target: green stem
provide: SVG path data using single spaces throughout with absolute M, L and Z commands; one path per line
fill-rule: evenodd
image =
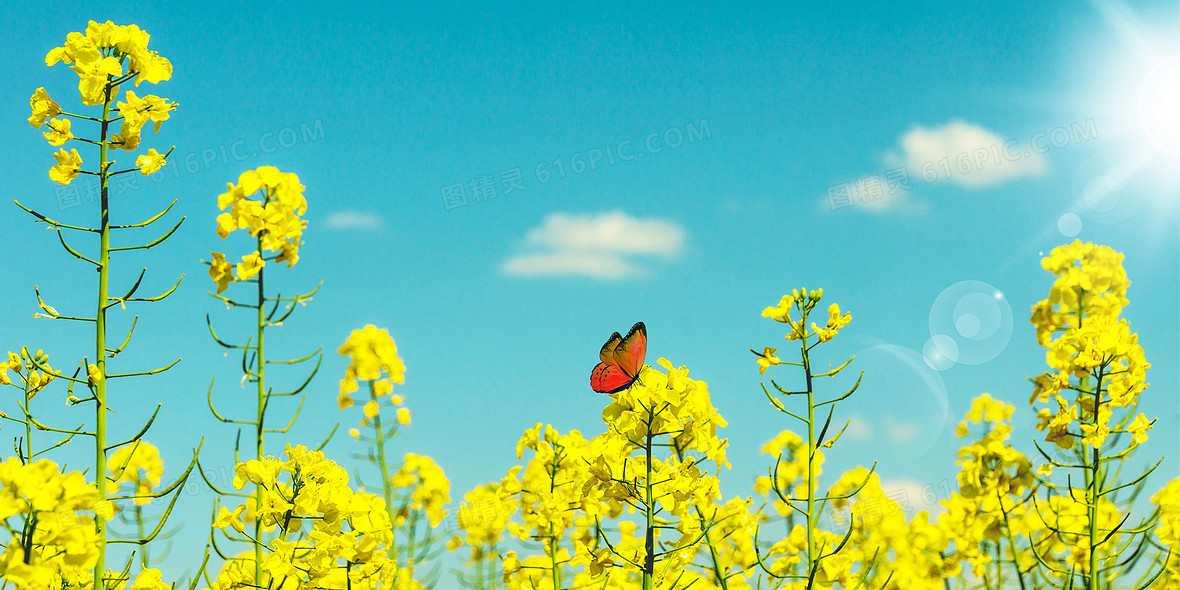
M 727 578 L 722 569 L 718 552 L 710 530 L 706 529 L 704 533 L 706 543 L 710 551 L 714 581 L 717 586 L 723 590 L 728 590 Z M 703 511 L 697 505 L 695 509 L 699 519 L 704 526 L 710 526 L 712 523 L 705 524 Z
M 135 509 L 135 516 L 137 524 L 138 534 L 138 539 L 145 539 L 145 529 L 141 505 L 136 504 Z M 140 551 L 141 565 L 143 569 L 149 568 L 148 546 L 145 544 L 141 546 Z
M 810 588 L 818 566 L 813 529 L 818 516 L 815 512 L 815 494 L 817 486 L 814 470 L 815 466 L 816 443 L 815 422 L 815 407 L 813 387 L 813 377 L 810 367 L 810 362 L 805 328 L 801 338 L 802 364 L 805 372 L 808 409 L 807 425 L 808 429 L 808 486 L 806 531 L 808 570 L 808 588 Z M 808 311 L 805 307 L 801 313 L 801 326 L 806 326 Z
M 396 528 L 396 514 L 393 502 L 393 491 L 385 450 L 385 438 L 379 412 L 374 418 L 373 425 L 375 433 L 375 441 L 377 449 L 379 466 L 381 473 L 383 494 L 386 502 L 386 506 L 391 520 L 391 525 Z M 400 568 L 397 561 L 398 557 L 397 553 L 396 535 L 389 549 L 389 559 L 395 563 L 394 586 L 397 587 L 397 582 L 400 576 Z M 370 380 L 368 384 L 371 401 L 377 401 L 375 390 L 374 382 Z
M 264 269 L 260 269 L 257 276 L 257 316 L 256 347 L 257 411 L 256 434 L 256 457 L 259 462 L 264 461 L 264 418 L 267 400 L 266 395 L 264 373 L 265 369 L 264 338 L 266 322 L 265 313 Z M 263 577 L 261 568 L 262 552 L 261 534 L 262 530 L 261 520 L 256 516 L 263 505 L 263 489 L 261 485 L 256 485 L 255 495 L 254 552 L 255 567 L 254 571 L 255 585 L 259 588 L 263 587 Z M 262 236 L 260 231 L 257 241 L 257 247 L 261 252 L 262 244 Z
M 651 427 L 654 420 L 654 415 L 649 415 L 645 443 L 646 465 L 645 490 L 646 529 L 645 540 L 645 559 L 643 573 L 643 590 L 652 590 L 654 578 L 654 558 L 655 554 L 654 541 L 655 524 L 654 519 L 654 501 L 652 487 L 652 446 L 653 436 L 651 432 Z
M 99 166 L 101 223 L 100 228 L 100 252 L 98 260 L 99 285 L 95 329 L 95 363 L 101 375 L 106 376 L 106 349 L 105 340 L 110 254 L 110 238 L 107 142 L 112 86 L 106 85 L 99 140 L 100 158 Z M 95 590 L 106 589 L 105 576 L 105 555 L 107 540 L 107 527 L 105 517 L 107 510 L 106 480 L 107 468 L 106 445 L 107 381 L 104 376 L 95 386 L 95 476 L 98 498 L 96 505 L 102 507 L 103 515 L 95 515 L 97 557 L 94 568 Z
M 1092 463 L 1088 472 L 1087 490 L 1089 547 L 1089 590 L 1097 590 L 1099 585 L 1097 548 L 1099 544 L 1097 523 L 1098 517 L 1098 503 L 1101 496 L 1099 488 L 1100 484 L 1100 450 L 1098 445 L 1092 449 Z M 1101 373 L 1099 373 L 1095 388 L 1094 410 L 1093 415 L 1095 426 L 1099 423 L 1099 410 L 1101 398 Z
M 1004 531 L 1010 547 L 1014 567 L 1021 590 L 1026 590 L 1026 586 L 1021 568 L 1019 557 L 1020 553 L 1009 523 L 1008 513 L 1003 504 L 1002 497 L 997 488 L 997 495 L 1001 512 L 1004 520 Z M 1029 549 L 1035 551 L 1035 547 Z
M 25 438 L 26 442 L 26 449 L 25 464 L 31 464 L 33 455 L 31 437 L 32 427 L 31 404 L 31 399 L 28 393 L 29 387 L 27 381 L 24 386 L 25 392 L 25 402 L 22 409 L 24 410 L 25 420 L 24 420 L 26 432 Z
M 551 575 L 554 589 L 560 589 L 561 573 L 560 566 L 557 561 L 557 540 L 554 531 L 554 527 L 552 523 L 549 524 L 548 550 L 551 566 Z

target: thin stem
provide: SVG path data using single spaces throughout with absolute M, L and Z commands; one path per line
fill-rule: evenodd
M 99 169 L 101 217 L 100 232 L 100 252 L 98 262 L 99 278 L 97 308 L 95 319 L 95 363 L 101 375 L 106 375 L 106 316 L 108 305 L 108 286 L 110 253 L 109 193 L 107 169 L 108 163 L 107 143 L 112 87 L 108 84 L 105 91 L 99 143 L 100 159 Z M 98 495 L 98 506 L 102 506 L 105 512 L 107 504 L 106 485 L 106 447 L 107 379 L 102 378 L 95 385 L 95 467 L 94 474 Z M 94 568 L 95 590 L 105 590 L 105 556 L 107 541 L 107 528 L 105 516 L 95 515 L 97 557 Z
M 652 486 L 652 446 L 653 435 L 651 431 L 651 425 L 654 420 L 654 415 L 649 412 L 645 444 L 644 447 L 646 458 L 645 495 L 646 523 L 645 548 L 646 553 L 643 571 L 643 590 L 652 590 L 654 579 L 654 559 L 655 555 L 654 540 L 655 523 L 654 512 L 654 502 Z
M 29 386 L 27 380 L 24 385 L 25 393 L 25 402 L 22 406 L 25 416 L 24 422 L 26 431 L 25 439 L 26 441 L 26 453 L 24 461 L 26 465 L 31 463 L 33 455 L 31 435 L 32 429 L 31 402 L 31 398 L 28 394 Z
M 815 467 L 816 442 L 815 429 L 815 404 L 813 386 L 813 376 L 811 370 L 805 329 L 801 339 L 802 361 L 806 379 L 806 389 L 808 408 L 808 486 L 806 536 L 807 544 L 808 576 L 808 588 L 810 588 L 818 562 L 815 546 L 814 529 L 818 516 L 815 511 L 815 496 L 817 485 L 814 471 Z M 803 308 L 800 325 L 806 325 L 808 310 Z
M 393 491 L 385 451 L 385 437 L 379 414 L 374 417 L 373 427 L 375 432 L 375 443 L 377 448 L 378 458 L 381 473 L 383 494 L 386 502 L 386 506 L 392 523 L 396 526 L 396 512 L 393 505 Z M 389 556 L 396 566 L 397 562 L 396 537 L 391 545 Z M 377 397 L 374 384 L 371 379 L 368 383 L 370 399 L 376 401 Z M 397 578 L 400 577 L 400 566 L 395 571 L 394 587 L 396 587 Z
M 135 510 L 135 516 L 137 525 L 138 539 L 145 539 L 145 530 L 142 510 L 142 506 L 136 503 Z M 141 567 L 146 570 L 149 566 L 148 545 L 143 543 L 140 548 Z
M 260 463 L 264 458 L 264 417 L 267 404 L 264 373 L 265 369 L 264 344 L 264 336 L 266 323 L 263 310 L 264 292 L 264 275 L 265 269 L 260 269 L 257 276 L 257 287 L 258 309 L 256 329 L 256 354 L 257 405 L 256 440 L 256 458 Z M 263 588 L 261 564 L 262 560 L 261 519 L 256 517 L 254 525 L 254 554 L 255 564 L 254 575 L 256 587 Z M 258 483 L 255 490 L 256 511 L 262 508 L 263 502 L 263 487 Z M 259 232 L 257 243 L 259 250 L 262 246 L 262 232 Z

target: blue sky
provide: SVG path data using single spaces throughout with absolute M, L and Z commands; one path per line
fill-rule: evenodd
M 855 397 L 836 412 L 856 425 L 827 460 L 829 475 L 875 460 L 888 488 L 908 489 L 915 509 L 927 508 L 913 491 L 954 481 L 954 427 L 974 396 L 986 392 L 1016 404 L 1017 447 L 1034 454 L 1028 378 L 1046 368 L 1027 316 L 1052 283 L 1039 257 L 1077 237 L 1125 252 L 1132 304 L 1124 311 L 1153 365 L 1141 409 L 1160 420 L 1141 458 L 1167 456 L 1157 483 L 1177 475 L 1180 237 L 1175 123 L 1151 105 L 1157 88 L 1169 89 L 1180 46 L 1165 43 L 1180 19 L 1176 3 L 1044 2 L 1018 7 L 985 0 L 960 13 L 942 3 L 636 7 L 322 5 L 298 2 L 242 10 L 235 4 L 55 5 L 28 12 L 8 4 L 0 12 L 13 26 L 1 95 L 10 145 L 6 177 L 10 197 L 68 222 L 95 222 L 98 204 L 60 192 L 46 175 L 54 152 L 26 122 L 29 95 L 39 86 L 76 111 L 76 77 L 63 66 L 44 68 L 44 54 L 92 20 L 139 24 L 175 69 L 171 80 L 148 90 L 181 105 L 157 136 L 144 133 L 144 147 L 176 148 L 159 179 L 113 189 L 115 223 L 136 221 L 178 199 L 168 218 L 188 217 L 172 239 L 147 254 L 116 261 L 116 284 L 149 267 L 144 290 L 164 290 L 185 273 L 176 295 L 162 303 L 118 313 L 117 327 L 141 313 L 136 338 L 114 366 L 132 371 L 184 359 L 173 371 L 114 389 L 115 429 L 131 434 L 159 402 L 165 404 L 151 436 L 174 474 L 203 435 L 207 462 L 228 465 L 234 431 L 214 421 L 203 400 L 211 378 L 222 406 L 253 412 L 252 397 L 203 326 L 207 313 L 221 332 L 245 334 L 251 318 L 214 301 L 203 261 L 214 250 L 244 253 L 244 242 L 216 238 L 216 196 L 244 170 L 267 164 L 298 174 L 306 189 L 309 225 L 298 266 L 267 275 L 286 294 L 324 284 L 313 302 L 272 333 L 275 355 L 295 356 L 322 346 L 327 354 L 300 422 L 286 441 L 316 443 L 338 421 L 350 427 L 360 414 L 335 410 L 335 391 L 346 362 L 334 353 L 350 331 L 370 323 L 390 330 L 408 367 L 403 392 L 415 422 L 394 449 L 432 455 L 451 477 L 453 498 L 515 465 L 515 440 L 537 421 L 597 435 L 606 398 L 589 390 L 587 377 L 605 337 L 642 319 L 649 331 L 648 364 L 663 356 L 708 383 L 714 404 L 729 421 L 732 470 L 722 476 L 725 496 L 749 495 L 753 477 L 771 465 L 756 449 L 790 423 L 763 398 L 750 348 L 791 348 L 761 310 L 795 287 L 819 287 L 854 318 L 838 340 L 819 351 L 819 362 L 838 364 L 853 354 L 866 379 Z M 0 348 L 44 348 L 62 368 L 93 348 L 86 327 L 35 319 L 34 284 L 58 310 L 90 309 L 94 279 L 25 214 L 11 205 L 0 238 L 8 257 Z M 197 551 L 212 495 L 202 491 L 183 498 L 181 515 L 193 523 L 175 542 Z M 326 449 L 347 466 L 361 446 L 342 436 Z M 922 358 L 930 342 L 959 351 L 959 363 Z M 65 394 L 56 391 L 34 400 L 48 413 Z M 519 170 L 521 186 L 506 194 L 506 176 Z M 496 191 L 477 198 L 472 183 Z

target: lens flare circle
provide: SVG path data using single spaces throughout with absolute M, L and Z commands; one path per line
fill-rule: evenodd
M 923 359 L 930 368 L 939 371 L 948 370 L 956 364 L 959 354 L 957 342 L 948 336 L 942 334 L 930 337 L 923 346 Z
M 1082 221 L 1080 217 L 1074 213 L 1065 213 L 1058 219 L 1058 230 L 1064 237 L 1071 238 L 1077 236 L 1080 232 L 1082 228 Z
M 969 280 L 956 283 L 943 290 L 933 303 L 929 317 L 930 339 L 924 349 L 923 357 L 931 368 L 942 370 L 947 361 L 969 365 L 983 364 L 999 356 L 1011 340 L 1013 325 L 1011 306 L 1001 292 L 993 286 L 981 281 Z

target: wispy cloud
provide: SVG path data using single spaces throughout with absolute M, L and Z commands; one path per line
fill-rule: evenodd
M 920 425 L 915 422 L 888 420 L 886 431 L 890 440 L 896 443 L 906 443 L 916 438 L 921 431 Z
M 825 197 L 817 201 L 820 207 L 833 211 L 846 208 L 866 213 L 916 216 L 926 213 L 931 205 L 926 201 L 915 198 L 913 190 L 916 186 L 949 183 L 968 189 L 975 189 L 1026 177 L 1040 176 L 1048 170 L 1048 164 L 1043 152 L 1047 150 L 1046 133 L 1035 134 L 1025 143 L 1007 139 L 981 126 L 960 120 L 953 120 L 946 124 L 934 127 L 915 126 L 899 136 L 896 145 L 884 152 L 880 162 L 888 171 L 863 176 L 830 186 Z M 1068 131 L 1063 126 L 1052 131 Z M 1078 142 L 1078 131 L 1071 136 Z M 1033 142 L 1036 138 L 1042 139 L 1039 145 Z
M 865 440 L 870 438 L 873 432 L 871 424 L 859 415 L 853 415 L 849 418 L 849 422 L 845 434 L 852 440 Z
M 381 217 L 375 213 L 346 210 L 347 211 L 339 211 L 329 214 L 326 224 L 327 228 L 331 230 L 367 230 L 378 229 L 383 226 L 383 221 Z
M 675 222 L 653 218 L 642 219 L 629 216 L 621 211 L 593 215 L 581 215 L 559 212 L 550 214 L 540 226 L 528 231 L 525 240 L 530 249 L 504 261 L 502 268 L 507 274 L 519 276 L 553 276 L 568 275 L 613 280 L 642 276 L 646 270 L 642 260 L 653 258 L 669 259 L 680 253 L 685 240 L 685 231 Z
M 905 165 L 913 176 L 925 179 L 938 177 L 967 188 L 979 188 L 1022 177 L 1042 175 L 1047 169 L 1047 162 L 1042 153 L 1020 145 L 1015 140 L 1006 140 L 997 134 L 982 127 L 960 120 L 955 120 L 943 126 L 930 128 L 915 126 L 900 137 L 898 150 L 887 156 L 887 160 Z

